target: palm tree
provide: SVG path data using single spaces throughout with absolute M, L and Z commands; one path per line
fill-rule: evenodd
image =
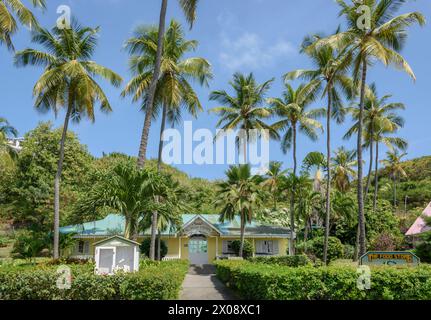
M 12 137 L 16 137 L 18 133 L 16 129 L 10 125 L 7 119 L 0 117 L 0 155 L 5 154 L 9 155 L 12 160 L 16 157 L 16 150 L 9 144 L 8 139 L 8 138 Z
M 39 29 L 32 34 L 32 42 L 42 45 L 47 51 L 41 51 L 34 49 L 26 49 L 17 53 L 15 57 L 15 65 L 20 66 L 34 65 L 44 67 L 44 72 L 35 85 L 33 91 L 35 98 L 35 106 L 38 111 L 45 112 L 52 110 L 56 116 L 62 107 L 66 110 L 62 135 L 59 148 L 59 159 L 55 178 L 54 201 L 54 258 L 58 258 L 60 207 L 60 185 L 64 156 L 64 147 L 70 119 L 78 123 L 84 116 L 94 122 L 95 118 L 94 112 L 95 104 L 99 101 L 101 111 L 107 113 L 113 110 L 104 92 L 95 79 L 96 76 L 104 78 L 117 88 L 122 82 L 121 77 L 109 69 L 90 60 L 97 44 L 98 28 L 81 27 L 75 20 L 70 29 L 63 29 L 53 28 L 52 33 L 45 29 Z
M 288 80 L 298 78 L 309 80 L 317 80 L 321 88 L 325 86 L 325 93 L 327 97 L 326 122 L 327 148 L 326 165 L 326 169 L 328 177 L 326 187 L 326 211 L 325 226 L 329 225 L 331 185 L 331 169 L 330 165 L 331 149 L 331 119 L 335 118 L 338 124 L 344 122 L 344 115 L 342 101 L 339 91 L 343 91 L 347 96 L 351 96 L 351 81 L 346 75 L 350 63 L 350 59 L 339 59 L 343 53 L 328 45 L 319 47 L 313 46 L 313 42 L 321 38 L 318 34 L 312 37 L 306 37 L 303 43 L 301 51 L 306 53 L 316 68 L 313 70 L 297 70 L 286 74 L 284 79 Z M 326 226 L 325 230 L 325 236 L 323 258 L 325 265 L 327 262 L 327 250 L 328 244 L 329 230 Z
M 406 0 L 373 0 L 353 1 L 350 5 L 344 0 L 336 0 L 341 8 L 340 14 L 346 18 L 349 29 L 317 42 L 317 45 L 330 45 L 343 50 L 347 53 L 346 57 L 352 57 L 353 65 L 353 74 L 355 83 L 360 83 L 360 98 L 359 105 L 357 153 L 358 163 L 357 191 L 358 203 L 358 216 L 360 231 L 360 256 L 366 252 L 366 241 L 363 190 L 363 161 L 362 156 L 363 120 L 367 74 L 368 68 L 375 60 L 380 61 L 386 66 L 393 65 L 405 71 L 415 80 L 414 74 L 408 63 L 399 53 L 404 46 L 407 35 L 406 28 L 416 23 L 422 26 L 425 24 L 425 18 L 420 12 L 413 12 L 393 17 Z M 370 9 L 369 26 L 363 27 L 358 22 L 363 20 L 361 6 L 365 5 Z
M 333 170 L 333 179 L 336 189 L 341 192 L 347 192 L 350 188 L 352 179 L 356 173 L 354 168 L 357 164 L 356 155 L 355 151 L 346 150 L 344 147 L 340 147 L 335 151 L 334 155 L 331 159 Z
M 146 92 L 145 109 L 146 113 L 142 132 L 138 158 L 138 167 L 143 168 L 145 164 L 149 131 L 151 126 L 151 122 L 153 114 L 154 100 L 161 71 L 164 39 L 161 35 L 165 35 L 165 25 L 168 0 L 162 0 L 159 20 L 156 57 L 149 87 Z M 186 17 L 186 19 L 190 24 L 191 28 L 196 17 L 196 9 L 199 0 L 178 0 L 181 7 Z
M 381 161 L 384 166 L 388 169 L 391 177 L 393 181 L 393 205 L 395 210 L 397 204 L 397 184 L 400 176 L 407 177 L 407 175 L 402 166 L 402 160 L 408 153 L 400 153 L 397 149 L 387 152 L 387 159 Z
M 239 256 L 243 257 L 244 240 L 246 225 L 247 223 L 251 223 L 258 210 L 262 207 L 265 198 L 265 194 L 262 190 L 261 186 L 261 177 L 251 175 L 251 169 L 249 164 L 243 164 L 245 165 L 231 166 L 226 172 L 227 180 L 219 183 L 218 184 L 217 196 L 215 204 L 220 207 L 220 221 L 223 222 L 227 220 L 234 220 L 237 215 L 240 214 L 240 235 L 241 243 L 239 252 Z
M 278 200 L 280 196 L 282 183 L 285 177 L 289 170 L 282 170 L 282 162 L 270 161 L 268 170 L 266 174 L 265 180 L 262 184 L 262 186 L 267 187 L 272 197 L 273 207 L 274 210 L 277 210 L 277 206 Z
M 38 23 L 32 12 L 23 4 L 21 0 L 0 0 L 0 44 L 5 43 L 9 50 L 14 50 L 14 47 L 11 38 L 18 30 L 18 23 L 14 17 L 15 15 L 19 22 L 20 23 L 30 28 L 38 27 Z M 46 8 L 45 0 L 31 0 L 32 5 L 35 7 L 40 7 L 44 9 Z
M 371 176 L 374 158 L 374 149 L 376 149 L 375 161 L 378 162 L 378 141 L 382 134 L 394 133 L 404 126 L 404 119 L 395 113 L 398 110 L 404 110 L 405 108 L 404 104 L 400 103 L 388 103 L 388 100 L 392 95 L 386 95 L 380 98 L 378 95 L 375 83 L 373 83 L 368 91 L 366 95 L 364 106 L 363 123 L 365 129 L 364 138 L 365 142 L 364 147 L 368 147 L 370 155 L 367 181 L 365 191 L 365 197 L 367 197 L 369 188 L 371 183 Z M 359 123 L 357 122 L 359 115 L 359 109 L 353 107 L 348 109 L 356 121 L 353 126 L 349 129 L 344 138 L 349 139 L 358 129 Z M 388 138 L 384 138 L 384 142 L 391 148 L 393 144 L 401 148 L 405 148 L 405 141 L 398 138 Z
M 197 47 L 197 41 L 187 41 L 184 37 L 184 33 L 179 23 L 172 20 L 164 38 L 161 68 L 154 99 L 153 117 L 156 117 L 161 108 L 162 115 L 157 166 L 160 171 L 162 159 L 163 141 L 163 135 L 167 119 L 173 125 L 181 119 L 182 108 L 185 108 L 188 113 L 196 117 L 198 112 L 203 110 L 201 104 L 189 81 L 193 80 L 198 82 L 202 85 L 208 85 L 208 80 L 212 78 L 210 63 L 203 58 L 193 57 L 184 59 L 184 55 Z M 133 95 L 133 101 L 143 99 L 145 105 L 148 98 L 146 94 L 154 68 L 157 53 L 158 31 L 153 28 L 138 27 L 133 38 L 129 39 L 126 43 L 126 47 L 132 56 L 130 60 L 131 69 L 136 76 L 126 85 L 122 95 Z M 150 259 L 154 258 L 153 254 L 155 247 L 157 224 L 157 212 L 152 214 L 154 223 L 152 226 L 150 252 Z
M 264 105 L 265 101 L 265 96 L 274 78 L 259 85 L 251 72 L 248 76 L 236 73 L 230 83 L 235 92 L 235 96 L 229 95 L 225 90 L 213 91 L 210 95 L 210 100 L 216 100 L 224 106 L 213 108 L 209 111 L 219 115 L 220 119 L 217 124 L 225 131 L 230 130 L 241 129 L 237 137 L 237 144 L 238 148 L 243 147 L 243 151 L 244 163 L 246 163 L 247 155 L 247 143 L 254 141 L 257 137 L 253 135 L 253 130 L 267 130 L 272 138 L 277 139 L 278 135 L 272 127 L 263 121 L 263 119 L 270 117 L 272 112 Z
M 318 130 L 323 130 L 322 124 L 315 119 L 322 116 L 326 110 L 320 109 L 307 110 L 310 105 L 317 97 L 320 84 L 316 79 L 307 84 L 301 84 L 296 90 L 286 81 L 282 98 L 272 98 L 267 100 L 275 114 L 282 119 L 271 126 L 275 130 L 284 132 L 281 142 L 282 151 L 286 154 L 289 149 L 293 148 L 293 176 L 296 177 L 297 171 L 297 136 L 298 130 L 309 138 L 314 141 L 318 138 Z M 290 246 L 290 254 L 295 255 L 294 238 L 295 223 L 294 218 L 295 206 L 294 201 L 295 187 L 293 183 L 291 192 L 290 211 L 291 237 Z
M 327 163 L 326 159 L 324 154 L 320 152 L 309 152 L 303 160 L 302 169 L 308 172 L 313 169 L 314 171 L 315 169 L 314 177 L 313 190 L 317 192 L 321 193 L 322 189 L 321 186 L 323 178 L 322 168 L 326 167 Z

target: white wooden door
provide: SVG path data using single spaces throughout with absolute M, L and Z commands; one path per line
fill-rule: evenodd
M 112 274 L 114 270 L 115 260 L 115 248 L 97 248 L 97 250 L 96 254 L 98 258 L 97 263 L 97 270 L 99 274 Z
M 208 246 L 207 239 L 203 237 L 192 237 L 194 238 L 190 238 L 188 246 L 189 252 L 189 259 L 191 264 L 196 265 L 201 265 L 208 264 Z

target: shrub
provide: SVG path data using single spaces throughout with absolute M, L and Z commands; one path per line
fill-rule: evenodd
M 291 268 L 283 266 L 254 263 L 246 261 L 218 261 L 216 264 L 218 277 L 245 299 L 266 300 L 377 300 L 389 299 L 408 300 L 414 299 L 421 300 L 431 300 L 431 266 L 397 268 L 389 267 L 376 267 L 372 268 L 371 286 L 370 290 L 361 290 L 357 288 L 357 276 L 356 268 L 347 266 L 313 268 L 308 266 L 295 268 Z
M 43 234 L 32 231 L 24 231 L 19 234 L 16 238 L 13 249 L 12 253 L 15 258 L 31 259 L 40 255 L 43 249 L 47 248 L 47 235 Z
M 370 245 L 371 250 L 380 251 L 393 251 L 397 249 L 400 245 L 401 241 L 400 241 L 399 237 L 398 237 L 387 232 L 382 232 L 373 238 Z
M 344 246 L 343 244 L 343 258 L 346 259 L 354 259 L 355 247 L 349 244 L 345 244 Z
M 244 240 L 243 255 L 244 260 L 253 256 L 253 251 L 254 251 L 252 242 L 248 240 Z M 235 252 L 236 255 L 239 255 L 240 248 L 241 244 L 241 242 L 240 240 L 236 240 L 232 242 L 232 247 Z
M 279 265 L 291 267 L 295 267 L 311 265 L 312 264 L 310 259 L 305 255 L 297 255 L 293 256 L 284 256 L 262 257 L 255 257 L 248 260 L 253 263 L 258 263 L 274 265 Z
M 43 266 L 20 268 L 12 266 L 8 267 L 0 267 L 0 300 L 56 300 L 60 299 L 69 300 L 110 300 L 141 299 L 148 300 L 171 299 L 177 298 L 182 283 L 188 268 L 188 261 L 171 261 L 167 262 L 159 262 L 151 266 L 148 266 L 136 273 L 120 273 L 110 276 L 95 275 L 93 264 L 81 265 L 70 265 L 72 272 L 72 284 L 69 290 L 59 290 L 56 285 L 58 275 L 54 266 Z
M 6 247 L 7 246 L 9 242 L 8 238 L 1 236 L 0 237 L 0 248 Z
M 431 232 L 429 232 L 422 235 L 422 242 L 416 245 L 414 252 L 421 260 L 421 262 L 431 263 Z
M 149 257 L 150 248 L 151 240 L 150 238 L 145 238 L 141 244 L 140 247 L 141 253 L 145 255 L 147 257 Z M 168 249 L 168 248 L 165 241 L 161 240 L 160 242 L 161 246 L 161 258 L 165 257 L 167 255 Z M 156 238 L 155 252 L 156 252 L 155 256 L 157 257 L 158 247 L 158 242 Z
M 329 237 L 328 240 L 328 247 L 327 256 L 328 262 L 342 257 L 344 252 L 343 244 L 341 242 L 338 238 L 334 237 Z M 312 240 L 312 252 L 317 258 L 322 259 L 323 259 L 324 244 L 324 237 L 319 237 Z

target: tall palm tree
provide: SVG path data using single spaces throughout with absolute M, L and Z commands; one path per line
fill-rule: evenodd
M 280 197 L 281 187 L 283 180 L 288 172 L 288 170 L 282 170 L 283 163 L 279 162 L 271 161 L 263 183 L 262 182 L 262 186 L 267 187 L 271 195 L 273 204 L 273 209 L 277 211 L 277 204 Z
M 407 35 L 406 28 L 417 23 L 422 26 L 425 24 L 425 18 L 421 13 L 417 12 L 408 13 L 397 16 L 395 14 L 405 2 L 405 0 L 364 0 L 360 1 L 352 0 L 350 4 L 343 0 L 336 0 L 341 8 L 340 15 L 347 19 L 348 31 L 341 32 L 322 40 L 318 41 L 318 45 L 329 45 L 339 48 L 345 48 L 346 56 L 352 56 L 354 82 L 360 84 L 359 117 L 357 148 L 358 166 L 357 178 L 358 216 L 360 232 L 360 256 L 366 252 L 366 238 L 363 193 L 363 161 L 362 157 L 363 137 L 363 119 L 368 66 L 373 64 L 376 60 L 382 62 L 385 66 L 392 65 L 403 70 L 415 79 L 414 73 L 408 63 L 399 53 L 404 46 Z M 362 21 L 363 15 L 361 7 L 365 5 L 370 9 L 369 26 L 363 27 L 358 22 Z
M 38 27 L 38 23 L 35 17 L 31 11 L 23 4 L 21 0 L 0 0 L 0 44 L 5 43 L 9 50 L 14 50 L 14 48 L 11 37 L 18 31 L 18 25 L 17 21 L 14 16 L 18 19 L 19 23 L 26 26 L 30 28 Z M 31 4 L 35 7 L 40 7 L 44 9 L 46 8 L 45 0 L 31 0 Z
M 311 170 L 315 170 L 314 176 L 313 189 L 315 191 L 320 193 L 322 190 L 321 186 L 323 179 L 322 167 L 324 169 L 327 165 L 327 161 L 324 154 L 320 152 L 309 152 L 303 160 L 302 168 L 306 171 L 308 172 Z
M 397 149 L 386 152 L 387 158 L 381 161 L 384 166 L 388 169 L 393 182 L 393 202 L 394 210 L 397 206 L 397 184 L 400 176 L 407 177 L 406 173 L 402 166 L 402 161 L 405 156 L 407 156 L 407 153 L 400 153 Z
M 386 95 L 382 97 L 378 96 L 376 85 L 373 83 L 368 91 L 366 95 L 364 106 L 363 123 L 365 128 L 364 133 L 365 147 L 368 147 L 370 155 L 369 163 L 369 167 L 365 192 L 365 197 L 367 197 L 371 181 L 371 177 L 374 159 L 374 152 L 376 148 L 376 154 L 375 161 L 378 162 L 378 143 L 377 141 L 382 135 L 395 132 L 404 126 L 404 119 L 396 113 L 396 111 L 406 109 L 403 103 L 388 103 L 388 99 L 390 99 L 391 95 Z M 344 138 L 349 139 L 353 134 L 357 132 L 358 128 L 359 109 L 354 107 L 348 109 L 356 121 L 353 126 L 349 129 Z M 392 143 L 401 148 L 405 148 L 404 141 L 397 138 L 388 138 L 383 141 L 391 147 Z
M 238 214 L 240 217 L 240 235 L 241 243 L 239 252 L 239 256 L 243 257 L 244 240 L 245 234 L 246 224 L 251 223 L 258 210 L 262 207 L 265 198 L 265 194 L 262 190 L 261 185 L 262 180 L 260 176 L 251 176 L 251 168 L 249 164 L 243 164 L 245 165 L 231 166 L 226 172 L 227 180 L 217 184 L 218 189 L 215 204 L 220 207 L 220 221 L 223 222 L 227 220 L 234 220 Z
M 167 119 L 172 125 L 180 120 L 183 107 L 190 114 L 196 117 L 198 112 L 203 110 L 197 95 L 190 84 L 190 80 L 196 81 L 202 85 L 208 85 L 208 80 L 212 78 L 211 67 L 208 61 L 199 57 L 183 58 L 188 52 L 196 49 L 198 41 L 187 41 L 184 37 L 184 33 L 179 23 L 172 20 L 164 37 L 161 68 L 154 99 L 153 117 L 157 116 L 161 108 L 162 118 L 161 123 L 157 166 L 160 171 L 162 159 L 163 142 L 162 138 Z M 132 95 L 134 101 L 144 100 L 145 106 L 148 98 L 147 93 L 155 66 L 157 52 L 158 32 L 155 28 L 138 27 L 133 37 L 126 42 L 126 47 L 132 55 L 130 59 L 130 66 L 135 76 L 126 86 L 121 95 Z M 157 212 L 153 214 L 153 223 L 151 231 L 150 259 L 154 258 L 157 227 Z
M 347 150 L 342 146 L 335 151 L 334 155 L 331 159 L 333 170 L 333 179 L 336 189 L 341 192 L 347 192 L 350 188 L 352 179 L 356 173 L 354 168 L 357 164 L 356 156 L 356 152 L 352 150 Z
M 46 29 L 39 29 L 34 32 L 31 41 L 44 47 L 47 51 L 41 51 L 34 49 L 26 49 L 17 53 L 15 57 L 15 65 L 20 66 L 32 65 L 44 67 L 44 72 L 35 84 L 33 91 L 36 109 L 41 112 L 53 111 L 56 116 L 61 109 L 65 109 L 66 113 L 64 123 L 62 136 L 60 141 L 57 171 L 55 178 L 54 197 L 54 258 L 59 258 L 59 247 L 60 193 L 60 185 L 64 156 L 64 147 L 70 119 L 78 123 L 84 116 L 94 122 L 95 118 L 94 110 L 96 103 L 100 103 L 101 111 L 107 113 L 112 111 L 111 105 L 102 89 L 96 81 L 94 77 L 100 77 L 108 81 L 115 87 L 121 86 L 122 78 L 111 70 L 98 64 L 90 59 L 97 45 L 98 28 L 81 27 L 75 20 L 70 29 L 63 29 L 53 28 L 51 33 Z
M 159 20 L 156 57 L 149 87 L 146 92 L 145 111 L 146 112 L 139 150 L 138 161 L 138 167 L 143 168 L 145 165 L 149 131 L 151 126 L 151 122 L 153 114 L 154 100 L 160 75 L 161 69 L 164 39 L 161 35 L 165 35 L 166 11 L 167 13 L 168 0 L 162 0 Z M 181 7 L 191 28 L 196 17 L 196 10 L 199 0 L 178 0 Z
M 309 105 L 317 98 L 320 84 L 318 80 L 314 80 L 307 84 L 301 84 L 296 90 L 286 81 L 282 98 L 272 98 L 268 100 L 274 114 L 282 119 L 272 125 L 273 129 L 284 133 L 281 142 L 282 151 L 285 153 L 292 148 L 293 160 L 293 176 L 296 177 L 297 173 L 297 136 L 298 130 L 310 139 L 314 141 L 318 139 L 318 130 L 323 131 L 323 125 L 315 119 L 325 114 L 325 109 L 318 109 L 308 110 Z M 291 238 L 290 245 L 290 254 L 295 254 L 294 240 L 295 222 L 294 216 L 295 210 L 294 196 L 295 192 L 295 187 L 293 183 L 291 192 L 290 209 Z
M 272 138 L 278 139 L 278 135 L 274 129 L 263 120 L 271 116 L 271 112 L 265 105 L 265 96 L 270 87 L 274 79 L 267 81 L 262 84 L 257 83 L 252 73 L 246 76 L 237 72 L 233 77 L 233 81 L 229 82 L 234 91 L 235 95 L 229 95 L 225 90 L 213 91 L 210 95 L 210 100 L 216 100 L 223 105 L 212 109 L 209 111 L 219 115 L 220 119 L 217 124 L 225 131 L 230 130 L 241 129 L 237 137 L 237 145 L 240 150 L 241 145 L 245 164 L 247 156 L 247 144 L 258 137 L 253 136 L 253 130 L 267 130 Z
M 350 63 L 350 59 L 340 59 L 343 53 L 328 45 L 319 47 L 313 46 L 313 42 L 317 41 L 322 36 L 316 35 L 312 37 L 306 37 L 302 45 L 302 52 L 306 53 L 314 65 L 315 69 L 311 70 L 297 70 L 286 74 L 284 78 L 288 80 L 298 78 L 309 80 L 317 80 L 321 87 L 325 87 L 324 93 L 327 97 L 326 122 L 326 130 L 327 142 L 326 147 L 327 151 L 326 160 L 326 169 L 328 177 L 326 185 L 326 222 L 325 226 L 329 225 L 331 185 L 331 169 L 330 165 L 331 149 L 331 119 L 335 118 L 338 124 L 344 122 L 344 115 L 341 95 L 340 91 L 344 92 L 347 96 L 351 96 L 351 80 L 346 76 Z M 325 265 L 327 262 L 327 252 L 329 232 L 328 226 L 325 229 L 325 236 L 323 258 Z

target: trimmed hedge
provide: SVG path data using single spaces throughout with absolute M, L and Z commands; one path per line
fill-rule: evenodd
M 274 265 L 279 265 L 291 267 L 295 267 L 312 265 L 312 263 L 310 259 L 305 255 L 297 255 L 293 256 L 272 256 L 266 257 L 264 256 L 260 257 L 256 257 L 248 259 L 250 262 L 254 263 L 258 263 Z
M 71 266 L 72 272 L 72 284 L 70 289 L 64 290 L 58 289 L 56 283 L 58 278 L 57 269 L 53 266 L 28 268 L 0 267 L 0 300 L 165 300 L 177 298 L 188 267 L 188 261 L 171 261 L 167 262 L 152 263 L 136 273 L 121 273 L 111 276 L 94 275 L 92 266 Z
M 252 263 L 245 261 L 217 261 L 217 277 L 234 290 L 245 299 L 266 300 L 389 300 L 431 300 L 431 266 L 422 266 L 415 268 L 402 268 L 380 267 L 372 268 L 371 281 L 371 290 L 358 290 L 357 285 L 358 275 L 354 267 L 302 267 L 292 268 L 283 266 Z

